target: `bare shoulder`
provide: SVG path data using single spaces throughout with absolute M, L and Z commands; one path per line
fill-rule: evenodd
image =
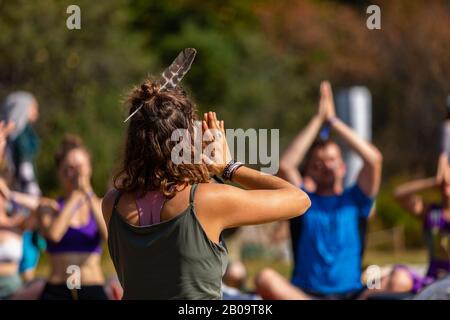
M 208 183 L 203 183 L 198 186 L 195 197 L 195 204 L 200 211 L 208 212 L 209 214 L 214 216 L 223 212 L 240 203 L 245 197 L 245 190 L 231 185 L 226 184 Z
M 200 199 L 208 202 L 211 201 L 224 200 L 228 200 L 233 197 L 241 194 L 246 190 L 230 185 L 226 184 L 212 183 L 203 183 L 198 186 L 196 193 L 196 198 L 200 196 Z
M 109 222 L 114 204 L 116 198 L 119 193 L 119 191 L 115 189 L 111 189 L 113 190 L 108 191 L 103 198 L 101 204 L 103 216 L 107 224 Z
M 240 192 L 244 192 L 244 190 L 238 188 L 227 184 L 209 183 L 203 183 L 198 185 L 195 196 L 194 201 L 197 217 L 201 224 L 209 239 L 218 244 L 221 232 L 222 232 L 225 219 L 225 214 L 231 212 L 234 205 L 238 205 L 239 199 L 244 198 Z

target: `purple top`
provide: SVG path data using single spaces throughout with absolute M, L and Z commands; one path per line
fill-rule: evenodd
M 429 254 L 430 263 L 429 268 L 427 273 L 427 277 L 431 277 L 435 279 L 447 274 L 450 272 L 450 221 L 446 221 L 444 218 L 442 208 L 434 204 L 425 216 L 423 225 Z
M 160 223 L 160 213 L 165 200 L 164 195 L 159 191 L 149 191 L 142 197 L 136 196 L 136 200 L 135 200 L 138 211 L 139 217 L 139 222 L 140 226 L 146 226 L 155 224 Z
M 84 252 L 82 253 L 101 253 L 101 235 L 93 214 L 90 210 L 90 217 L 88 223 L 80 228 L 76 228 L 69 226 L 66 232 L 59 242 L 53 242 L 47 239 L 47 251 L 52 254 L 57 253 Z M 61 211 L 64 204 L 64 198 L 59 198 L 58 203 Z

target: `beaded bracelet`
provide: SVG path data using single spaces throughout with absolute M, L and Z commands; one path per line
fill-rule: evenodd
M 222 175 L 226 180 L 231 180 L 232 176 L 236 170 L 240 167 L 244 165 L 242 162 L 239 162 L 232 160 L 225 166 L 225 168 Z

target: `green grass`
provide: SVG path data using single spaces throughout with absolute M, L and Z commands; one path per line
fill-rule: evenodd
M 381 266 L 396 264 L 421 265 L 427 265 L 427 257 L 426 250 L 422 249 L 417 250 L 406 250 L 401 252 L 395 253 L 391 251 L 379 251 L 371 250 L 366 252 L 363 263 L 364 267 L 375 264 Z M 256 275 L 264 268 L 272 268 L 287 278 L 290 278 L 292 267 L 289 263 L 277 261 L 258 259 L 260 260 L 253 259 L 251 260 L 244 260 L 243 262 L 247 269 L 248 275 L 246 286 L 250 290 L 254 288 L 254 280 Z
M 427 265 L 427 257 L 426 250 L 422 249 L 418 250 L 407 250 L 397 253 L 390 251 L 377 251 L 371 250 L 366 252 L 363 262 L 364 266 L 375 264 L 381 266 L 395 264 Z M 254 287 L 254 280 L 256 275 L 264 268 L 272 268 L 287 278 L 289 278 L 293 267 L 289 263 L 266 259 L 249 259 L 243 261 L 243 262 L 247 269 L 248 275 L 246 283 L 246 287 L 251 291 Z M 107 277 L 115 275 L 115 270 L 106 248 L 104 249 L 102 259 L 102 266 L 105 276 Z M 49 269 L 47 255 L 44 253 L 41 258 L 37 271 L 37 275 L 44 278 L 48 275 Z
M 364 258 L 363 263 L 365 266 L 373 264 L 381 265 L 399 264 L 403 264 L 426 265 L 428 261 L 427 253 L 425 249 L 419 249 L 415 250 L 407 250 L 396 253 L 389 251 L 374 251 L 376 250 L 367 251 Z

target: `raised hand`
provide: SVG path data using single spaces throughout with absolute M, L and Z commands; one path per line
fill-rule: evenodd
M 323 112 L 325 120 L 328 121 L 336 117 L 335 105 L 334 104 L 332 89 L 330 84 L 329 81 L 322 81 L 320 88 L 321 97 L 320 100 L 320 104 L 319 102 L 321 112 Z
M 211 173 L 216 174 L 222 174 L 225 167 L 231 160 L 231 156 L 225 133 L 224 122 L 223 120 L 218 120 L 215 112 L 209 112 L 204 114 L 204 117 L 202 122 L 203 140 L 208 142 L 205 147 L 202 153 L 202 160 L 208 167 Z
M 323 92 L 322 94 L 323 81 L 320 86 L 320 96 L 317 114 L 321 121 L 326 121 L 327 113 L 327 107 L 325 98 Z
M 77 189 L 83 193 L 86 194 L 90 194 L 92 191 L 92 187 L 90 181 L 90 177 L 86 174 L 82 172 L 78 172 L 77 176 L 76 177 L 76 189 Z

